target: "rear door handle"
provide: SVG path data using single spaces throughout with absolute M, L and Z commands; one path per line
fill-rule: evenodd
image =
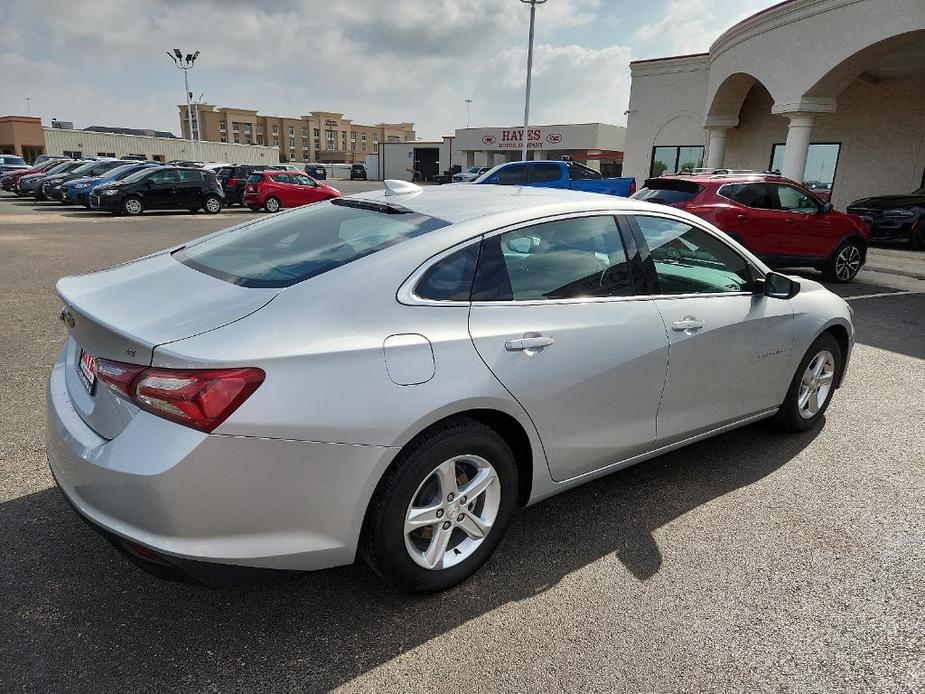
M 688 316 L 683 319 L 678 321 L 672 322 L 671 326 L 674 331 L 683 332 L 691 333 L 701 329 L 705 326 L 705 322 L 697 319 L 692 316 Z
M 548 336 L 534 336 L 505 341 L 505 349 L 508 351 L 522 351 L 539 350 L 554 344 L 555 339 Z
M 742 221 L 746 221 L 750 219 L 749 215 L 745 214 L 739 214 L 738 213 L 737 218 Z

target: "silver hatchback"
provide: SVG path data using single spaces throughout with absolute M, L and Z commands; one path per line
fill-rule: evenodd
M 383 191 L 324 202 L 249 223 L 109 269 L 58 281 L 69 337 L 52 371 L 48 388 L 48 458 L 57 483 L 76 510 L 131 559 L 156 574 L 213 583 L 250 578 L 266 570 L 311 570 L 353 562 L 358 552 L 388 581 L 410 590 L 437 591 L 461 582 L 486 561 L 501 540 L 514 509 L 708 436 L 774 415 L 787 431 L 807 430 L 818 422 L 844 375 L 855 336 L 848 304 L 813 281 L 780 276 L 708 223 L 676 209 L 608 196 L 534 188 L 471 186 L 427 188 L 390 180 Z

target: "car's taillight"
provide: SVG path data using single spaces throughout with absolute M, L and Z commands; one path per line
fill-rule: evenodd
M 161 369 L 134 365 L 102 359 L 97 359 L 97 377 L 117 394 L 152 414 L 206 432 L 211 432 L 230 416 L 264 381 L 265 373 L 258 368 L 209 369 Z
M 635 178 L 631 181 L 629 195 L 631 196 L 637 192 L 637 185 L 636 183 Z
M 227 184 L 229 188 L 232 188 L 237 186 L 238 182 L 236 178 L 232 176 L 228 179 Z

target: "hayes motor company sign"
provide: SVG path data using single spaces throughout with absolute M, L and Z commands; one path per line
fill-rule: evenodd
M 513 128 L 511 129 L 500 129 L 496 132 L 485 134 L 481 139 L 481 144 L 487 149 L 495 150 L 514 149 L 521 149 L 523 145 L 524 128 Z M 551 149 L 562 147 L 563 135 L 559 130 L 550 128 L 528 128 L 526 132 L 527 136 L 527 147 L 533 149 Z

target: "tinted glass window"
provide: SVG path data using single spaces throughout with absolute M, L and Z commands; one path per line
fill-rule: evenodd
M 263 179 L 263 175 L 260 173 L 251 173 L 247 179 L 247 183 L 254 184 L 259 183 Z
M 569 165 L 569 171 L 570 177 L 574 180 L 599 179 L 603 178 L 603 175 L 599 172 L 576 162 L 571 162 Z
M 355 201 L 337 200 L 294 210 L 284 215 L 211 237 L 175 252 L 174 257 L 190 267 L 244 287 L 286 287 L 337 268 L 358 259 L 446 225 L 446 221 L 415 213 L 397 211 L 393 208 Z
M 12 155 L 4 155 L 0 157 L 0 162 L 7 165 L 25 165 L 26 162 L 20 157 Z
M 533 165 L 533 181 L 538 183 L 541 182 L 545 182 L 558 181 L 562 176 L 561 170 L 559 165 L 553 164 L 538 163 Z
M 683 202 L 693 198 L 700 192 L 701 188 L 693 182 L 652 179 L 646 181 L 646 186 L 630 197 L 654 203 L 670 204 Z
M 278 183 L 283 183 L 287 184 L 292 182 L 288 174 L 272 174 L 270 177 L 272 180 Z
M 527 167 L 522 165 L 506 166 L 497 172 L 498 179 L 498 184 L 503 185 L 522 185 L 526 183 Z
M 202 182 L 203 178 L 203 174 L 201 171 L 189 169 L 183 169 L 178 172 L 180 182 Z
M 751 291 L 753 282 L 752 270 L 745 259 L 723 242 L 702 230 L 682 222 L 659 217 L 638 215 L 634 217 L 650 250 L 657 274 L 660 294 L 677 294 Z
M 479 244 L 475 243 L 435 263 L 423 276 L 415 289 L 415 293 L 419 298 L 445 301 L 468 301 L 478 258 Z
M 775 186 L 765 183 L 746 183 L 744 184 L 733 184 L 725 185 L 719 190 L 719 194 L 738 203 L 751 208 L 762 209 L 777 209 L 777 199 Z
M 777 188 L 777 195 L 779 203 L 779 210 L 795 212 L 815 213 L 819 211 L 818 205 L 815 200 L 793 187 L 780 184 Z
M 148 176 L 147 181 L 155 185 L 169 184 L 177 182 L 177 174 L 176 170 L 169 169 L 167 170 L 155 171 Z
M 549 222 L 520 229 L 488 238 L 483 243 L 472 299 L 486 301 L 509 300 L 533 300 L 616 296 L 633 294 L 627 260 L 613 217 L 603 217 L 585 217 Z
M 290 177 L 293 183 L 304 186 L 313 186 L 315 185 L 313 180 L 307 176 L 301 175 L 292 174 Z

